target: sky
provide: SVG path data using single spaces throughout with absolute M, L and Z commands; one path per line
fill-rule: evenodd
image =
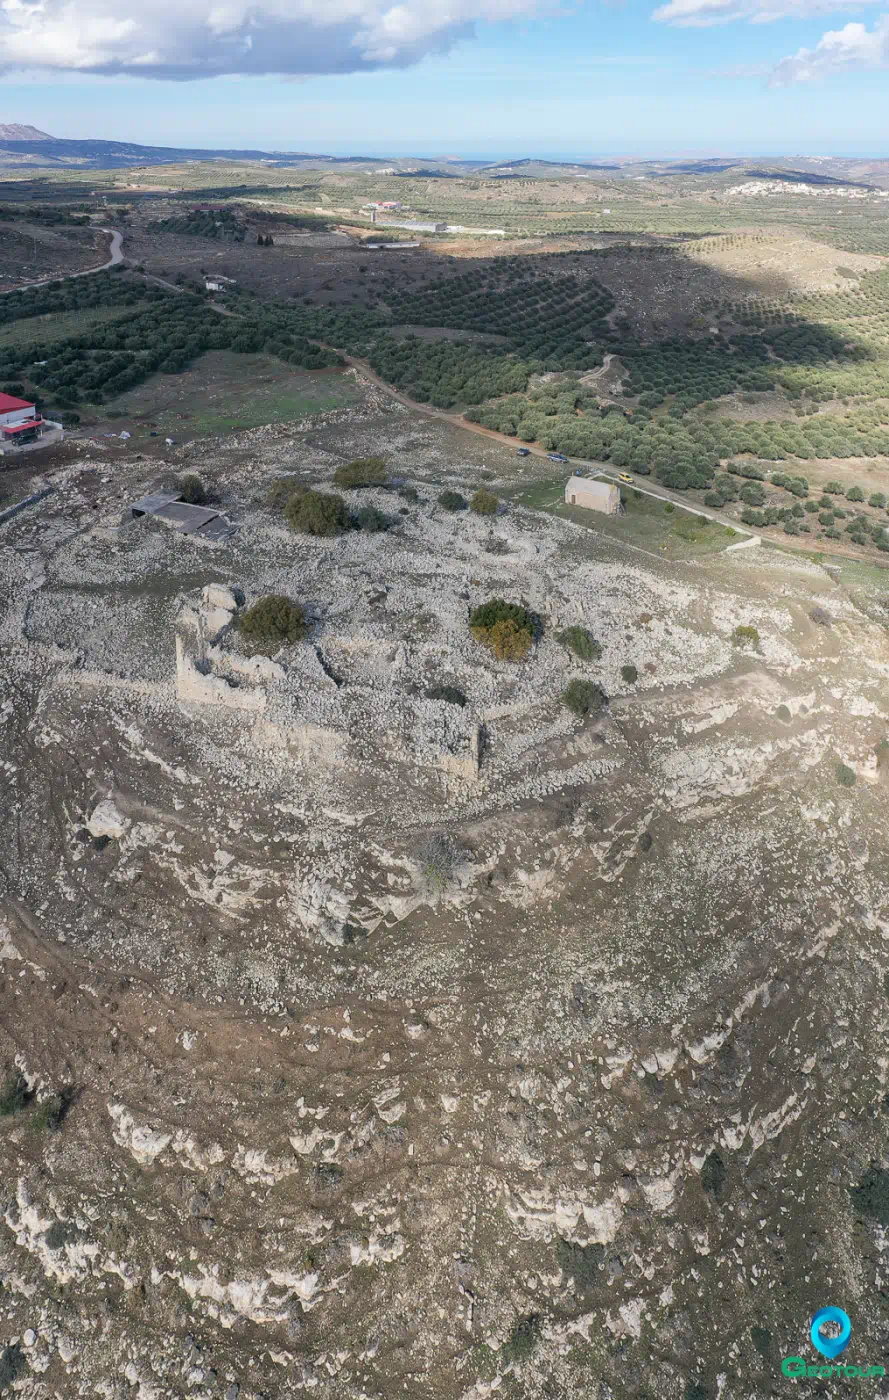
M 30 123 L 56 136 L 128 140 L 148 144 L 297 150 L 343 154 L 520 158 L 524 155 L 587 158 L 609 155 L 889 155 L 889 13 L 849 0 L 667 0 L 659 5 L 630 0 L 184 0 L 0 0 L 0 68 L 4 98 L 0 120 Z

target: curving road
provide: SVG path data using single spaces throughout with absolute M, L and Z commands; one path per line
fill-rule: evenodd
M 348 365 L 389 396 L 411 410 L 446 422 L 515 450 L 516 439 L 468 420 L 461 414 L 453 414 L 416 401 L 392 387 L 377 375 L 366 360 L 348 354 L 319 340 L 318 345 L 337 352 Z M 634 480 L 632 488 L 650 497 L 675 504 L 687 512 L 731 528 L 739 534 L 793 550 L 811 552 L 812 544 L 794 538 L 778 541 L 754 528 L 740 525 L 736 520 L 718 511 L 690 507 L 684 495 L 649 481 L 643 488 Z M 111 235 L 110 258 L 100 266 L 63 276 L 78 277 L 93 275 L 119 265 L 123 260 L 123 235 L 117 229 L 101 229 Z M 565 465 L 591 469 L 594 476 L 616 477 L 618 473 L 606 463 L 569 458 Z M 147 273 L 145 279 L 179 294 L 183 293 L 183 288 Z M 49 277 L 0 294 L 7 295 L 11 292 L 44 285 L 60 279 Z M 527 444 L 528 455 L 547 458 L 547 450 Z M 233 317 L 238 314 L 225 307 L 211 302 L 210 307 L 220 314 Z M 830 553 L 857 558 L 855 553 L 835 544 Z M 595 377 L 605 374 L 615 356 L 609 353 Z
M 122 248 L 123 238 L 121 231 L 103 228 L 101 232 L 111 235 L 110 256 L 109 260 L 98 266 L 77 272 L 58 274 L 27 283 L 0 293 L 0 295 L 10 295 L 16 292 L 44 286 L 56 281 L 77 277 L 91 276 L 119 265 L 123 260 Z

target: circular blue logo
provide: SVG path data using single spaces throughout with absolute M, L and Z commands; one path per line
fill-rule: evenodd
M 810 1337 L 813 1346 L 828 1359 L 833 1360 L 845 1350 L 851 1338 L 852 1326 L 850 1318 L 843 1310 L 833 1306 L 829 1306 L 819 1310 L 811 1320 Z M 829 1322 L 840 1325 L 840 1333 L 834 1337 L 823 1336 L 821 1332 L 822 1325 Z

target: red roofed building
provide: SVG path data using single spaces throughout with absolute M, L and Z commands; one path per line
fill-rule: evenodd
M 0 392 L 0 441 L 16 444 L 29 441 L 40 436 L 45 425 L 41 415 L 37 413 L 34 404 Z

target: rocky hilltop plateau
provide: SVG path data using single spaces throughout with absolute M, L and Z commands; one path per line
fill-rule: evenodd
M 0 1182 L 0 1392 L 24 1399 L 267 1400 L 313 1393 L 320 1400 L 742 1400 L 788 1393 L 780 1360 L 806 1352 L 810 1316 L 828 1302 L 854 1317 L 848 1363 L 889 1365 L 889 820 L 889 584 L 877 568 L 836 568 L 766 547 L 671 563 L 575 521 L 513 503 L 491 518 L 442 508 L 441 490 L 506 489 L 511 455 L 370 393 L 358 408 L 171 453 L 170 471 L 198 471 L 238 529 L 215 548 L 129 508 L 168 478 L 158 462 L 89 450 L 50 477 L 54 493 L 0 527 Z M 371 453 L 385 456 L 401 487 L 342 492 L 350 509 L 374 505 L 390 528 L 319 538 L 295 532 L 267 497 L 279 480 L 330 491 L 336 466 Z M 471 611 L 495 597 L 520 603 L 540 621 L 526 660 L 498 660 L 469 630 Z M 263 596 L 288 595 L 306 611 L 306 636 L 267 655 L 248 647 L 238 620 Z M 571 681 L 589 681 L 602 701 L 581 718 L 560 701 Z M 569 628 L 584 628 L 600 645 L 584 660 L 559 640 Z

